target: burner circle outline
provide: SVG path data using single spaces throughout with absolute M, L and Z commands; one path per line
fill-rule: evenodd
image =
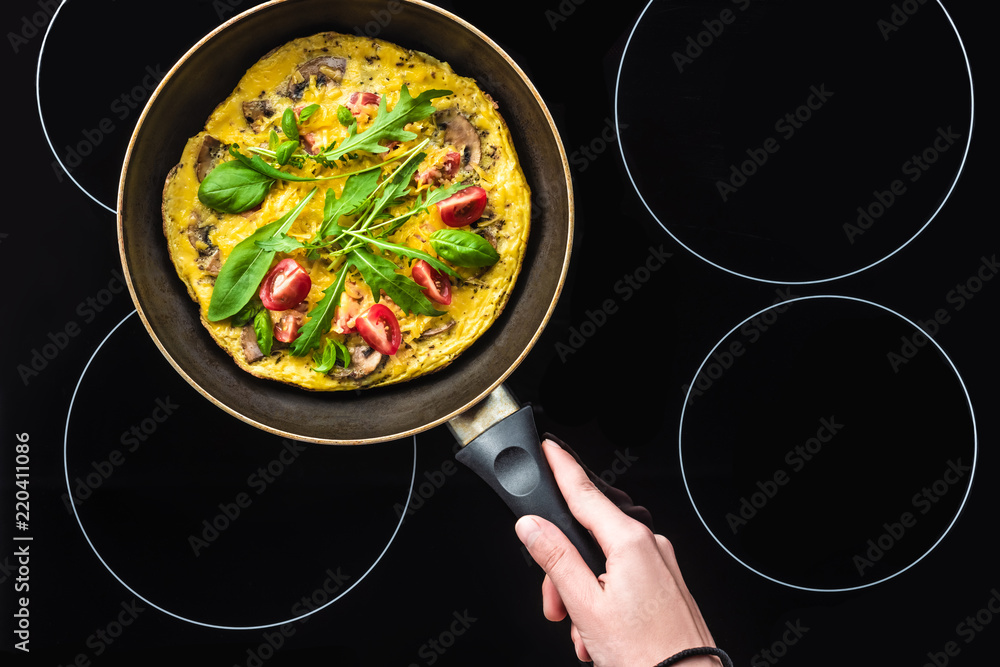
M 368 569 L 342 591 L 324 604 L 296 617 L 265 624 L 238 626 L 232 626 L 208 623 L 189 618 L 170 611 L 158 605 L 142 595 L 123 580 L 108 564 L 103 558 L 84 527 L 76 507 L 76 503 L 69 503 L 72 508 L 74 516 L 84 538 L 104 568 L 128 591 L 145 604 L 173 618 L 198 626 L 221 630 L 254 630 L 271 628 L 298 621 L 329 607 L 347 594 L 370 574 L 385 555 L 397 536 L 408 510 L 413 493 L 417 463 L 416 436 L 413 436 L 413 460 L 409 490 L 398 523 L 385 546 Z M 68 434 L 73 406 L 83 380 L 91 364 L 112 335 L 131 317 L 138 312 L 133 310 L 114 326 L 96 348 L 86 363 L 74 388 L 67 411 L 63 442 L 63 465 L 67 491 L 71 498 L 73 493 L 69 476 L 68 453 Z
M 969 56 L 959 30 L 941 0 L 936 0 L 956 36 L 967 70 L 969 85 L 970 114 L 967 140 L 962 159 L 951 184 L 938 206 L 916 233 L 889 254 L 865 266 L 836 276 L 802 281 L 769 279 L 744 273 L 726 267 L 697 252 L 675 235 L 653 210 L 642 194 L 626 159 L 619 118 L 619 106 L 622 72 L 629 47 L 642 19 L 656 0 L 649 0 L 630 31 L 620 59 L 616 76 L 614 94 L 614 124 L 617 143 L 625 172 L 637 196 L 650 215 L 671 238 L 683 248 L 699 259 L 716 268 L 735 276 L 757 282 L 781 285 L 809 285 L 826 283 L 856 275 L 874 267 L 894 256 L 915 240 L 931 223 L 946 205 L 958 183 L 965 167 L 971 147 L 975 120 L 975 90 Z
M 679 464 L 686 493 L 699 520 L 712 539 L 732 558 L 749 571 L 773 583 L 797 590 L 822 593 L 838 593 L 865 589 L 889 581 L 912 568 L 933 552 L 949 533 L 961 515 L 969 498 L 975 477 L 979 453 L 978 434 L 974 409 L 965 383 L 951 359 L 934 339 L 910 319 L 887 307 L 865 299 L 835 294 L 822 294 L 791 299 L 776 304 L 783 306 L 799 302 L 823 299 L 840 299 L 868 305 L 894 315 L 924 335 L 947 362 L 959 383 L 966 401 L 971 421 L 973 440 L 973 456 L 968 485 L 960 504 L 950 522 L 937 539 L 928 549 L 911 563 L 894 573 L 877 580 L 856 586 L 833 588 L 808 587 L 790 583 L 764 573 L 745 562 L 729 549 L 709 526 L 698 507 L 692 493 L 684 466 L 683 445 L 684 420 L 695 381 L 723 343 L 744 325 L 775 307 L 771 305 L 756 312 L 743 320 L 725 334 L 712 348 L 697 369 L 685 395 L 678 428 L 678 446 Z

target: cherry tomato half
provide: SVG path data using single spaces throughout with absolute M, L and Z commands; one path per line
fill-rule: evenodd
M 278 323 L 275 324 L 273 330 L 274 337 L 278 340 L 285 343 L 289 343 L 295 340 L 299 334 L 299 329 L 302 323 L 302 315 L 296 312 L 287 314 L 281 317 Z
M 281 260 L 267 275 L 260 286 L 259 296 L 265 307 L 270 310 L 286 310 L 292 308 L 301 302 L 309 293 L 311 286 L 311 277 L 292 257 Z
M 450 227 L 461 227 L 469 224 L 479 219 L 484 211 L 487 201 L 487 192 L 480 186 L 471 186 L 460 191 L 454 195 L 443 200 L 437 204 L 442 221 Z
M 452 303 L 451 284 L 448 278 L 440 272 L 433 268 L 424 260 L 418 260 L 412 267 L 411 276 L 414 281 L 424 289 L 427 296 L 438 304 L 448 305 Z
M 383 304 L 374 304 L 362 315 L 356 319 L 356 328 L 366 344 L 382 354 L 389 355 L 395 354 L 401 343 L 401 332 L 399 324 L 393 312 Z

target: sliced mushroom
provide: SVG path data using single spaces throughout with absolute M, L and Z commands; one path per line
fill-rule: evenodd
M 434 117 L 438 126 L 444 128 L 444 145 L 453 145 L 462 155 L 462 168 L 472 165 L 478 165 L 481 158 L 481 144 L 479 135 L 472 123 L 455 106 L 435 113 Z
M 187 228 L 186 233 L 189 241 L 194 249 L 198 251 L 200 255 L 209 253 L 209 249 L 212 245 L 208 237 L 209 232 L 213 228 L 210 226 L 200 226 L 198 217 L 194 213 L 191 217 L 191 222 Z
M 242 103 L 242 109 L 245 120 L 255 132 L 260 132 L 267 120 L 274 116 L 276 111 L 268 100 L 259 99 L 247 100 Z
M 493 248 L 497 250 L 497 240 L 496 225 L 487 225 L 476 229 L 475 232 L 490 243 Z
M 304 92 L 308 87 L 312 77 L 316 77 L 316 87 L 339 85 L 345 73 L 347 64 L 346 58 L 330 56 L 321 56 L 307 61 L 298 67 L 280 93 L 295 100 L 301 99 Z
M 219 140 L 210 135 L 206 135 L 202 143 L 197 159 L 195 167 L 196 175 L 199 182 L 203 180 L 225 153 L 225 147 Z
M 240 341 L 246 361 L 249 363 L 254 363 L 262 359 L 264 356 L 258 344 L 257 339 L 256 332 L 252 324 L 247 324 L 242 328 Z
M 200 226 L 198 215 L 192 214 L 191 221 L 187 229 L 187 236 L 192 246 L 198 253 L 197 266 L 210 275 L 217 276 L 221 266 L 221 257 L 219 248 L 210 241 L 209 236 L 212 226 Z
M 221 266 L 221 252 L 216 246 L 214 251 L 208 255 L 200 256 L 196 262 L 199 268 L 207 274 L 214 276 L 218 276 Z
M 447 331 L 456 325 L 457 321 L 456 320 L 452 320 L 446 323 L 424 331 L 419 338 L 424 339 L 438 335 Z
M 336 366 L 329 373 L 332 377 L 341 378 L 359 379 L 373 373 L 380 365 L 384 358 L 382 354 L 363 343 L 358 343 L 347 346 L 351 356 L 351 362 L 347 368 Z

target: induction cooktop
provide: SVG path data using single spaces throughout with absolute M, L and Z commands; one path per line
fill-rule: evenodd
M 437 3 L 491 36 L 530 77 L 557 121 L 575 183 L 576 229 L 571 272 L 553 319 L 507 386 L 533 409 L 538 426 L 570 444 L 594 472 L 650 510 L 657 531 L 668 537 L 718 644 L 741 666 L 883 664 L 939 667 L 992 665 L 1000 645 L 1000 583 L 995 538 L 996 322 L 1000 238 L 992 218 L 994 10 L 958 1 L 803 3 L 761 0 L 649 1 L 554 0 L 542 3 Z M 191 0 L 155 5 L 109 0 L 18 0 L 5 5 L 9 208 L 0 235 L 9 301 L 2 411 L 4 516 L 0 544 L 5 664 L 85 666 L 187 661 L 202 665 L 576 665 L 567 625 L 543 620 L 539 590 L 542 574 L 513 534 L 513 516 L 487 486 L 454 460 L 457 444 L 443 427 L 401 440 L 357 447 L 307 444 L 271 435 L 227 415 L 191 388 L 160 354 L 133 308 L 118 257 L 115 210 L 121 163 L 140 111 L 174 62 L 205 34 L 258 1 Z M 329 27 L 374 37 L 383 35 L 406 3 L 386 1 L 357 23 Z

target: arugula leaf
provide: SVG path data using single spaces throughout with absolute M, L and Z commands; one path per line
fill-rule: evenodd
M 269 251 L 290 253 L 306 247 L 302 242 L 286 234 L 280 233 L 271 238 L 256 241 L 255 245 L 259 248 Z
M 321 227 L 316 236 L 317 241 L 337 231 L 336 227 L 340 217 L 355 213 L 374 192 L 378 186 L 379 170 L 373 170 L 351 175 L 345 182 L 340 198 L 338 199 L 332 189 L 327 190 L 324 205 L 324 218 Z
M 263 201 L 275 180 L 237 161 L 227 161 L 217 166 L 208 173 L 199 186 L 198 197 L 203 204 L 215 210 L 230 213 L 242 213 L 255 207 Z
M 267 356 L 271 354 L 274 339 L 273 328 L 273 324 L 267 309 L 261 308 L 254 316 L 253 321 L 253 325 L 257 338 L 258 346 L 263 355 Z
M 418 249 L 404 245 L 386 241 L 380 238 L 373 238 L 351 230 L 345 230 L 345 233 L 381 249 L 390 251 L 396 254 L 414 259 L 421 259 L 428 262 L 433 268 L 439 271 L 444 272 L 454 277 L 461 279 L 462 276 L 449 266 L 443 262 L 431 255 Z
M 238 313 L 256 292 L 261 281 L 269 270 L 275 251 L 262 249 L 256 245 L 258 241 L 264 241 L 287 232 L 297 217 L 316 192 L 315 187 L 296 207 L 279 219 L 263 226 L 235 246 L 222 267 L 217 277 L 210 302 L 207 316 L 210 321 L 217 321 Z
M 418 195 L 413 207 L 411 210 L 383 224 L 388 224 L 379 236 L 384 239 L 393 233 L 410 217 L 449 197 L 466 188 L 472 186 L 469 184 L 462 184 L 454 183 L 444 187 L 433 190 L 425 191 Z
M 320 358 L 318 361 L 314 352 L 313 357 L 313 361 L 316 365 L 311 369 L 316 372 L 325 374 L 330 372 L 339 360 L 344 368 L 349 367 L 351 360 L 350 350 L 340 341 L 333 339 L 327 339 L 320 354 Z
M 386 208 L 402 202 L 409 192 L 409 185 L 419 165 L 427 155 L 421 152 L 412 155 L 394 171 L 391 179 L 382 182 L 383 189 L 382 193 L 375 202 L 370 213 L 366 217 L 366 225 L 381 215 Z
M 435 309 L 433 304 L 426 296 L 422 288 L 410 278 L 396 272 L 397 266 L 392 262 L 357 247 L 348 254 L 348 261 L 355 266 L 371 289 L 375 302 L 379 302 L 379 290 L 383 290 L 392 301 L 407 313 L 417 313 L 432 316 L 445 314 Z
M 308 352 L 319 345 L 323 335 L 329 330 L 336 308 L 339 304 L 349 270 L 350 265 L 345 263 L 331 285 L 324 291 L 323 296 L 308 313 L 308 319 L 299 331 L 299 335 L 292 344 L 290 350 L 291 354 L 295 356 L 303 356 Z
M 319 180 L 327 180 L 323 178 L 296 175 L 281 170 L 271 165 L 258 155 L 254 155 L 249 157 L 240 152 L 238 144 L 230 144 L 230 154 L 234 156 L 239 162 L 248 168 L 262 175 L 275 180 L 283 180 L 303 182 L 311 182 Z
M 432 114 L 436 110 L 429 100 L 452 94 L 450 90 L 427 90 L 421 93 L 416 98 L 412 98 L 406 85 L 400 89 L 400 96 L 392 111 L 386 111 L 386 96 L 380 97 L 378 113 L 370 127 L 360 134 L 355 134 L 356 122 L 352 124 L 351 134 L 340 145 L 323 152 L 323 157 L 328 160 L 338 159 L 348 153 L 362 150 L 374 153 L 382 153 L 388 150 L 386 146 L 380 145 L 379 141 L 407 141 L 416 138 L 416 133 L 405 130 L 405 126 L 409 123 L 422 120 Z M 338 119 L 342 116 L 338 111 Z
M 472 232 L 456 229 L 440 229 L 431 234 L 429 241 L 434 250 L 442 258 L 456 265 L 464 267 L 480 267 L 493 265 L 501 258 L 495 248 L 482 237 Z

